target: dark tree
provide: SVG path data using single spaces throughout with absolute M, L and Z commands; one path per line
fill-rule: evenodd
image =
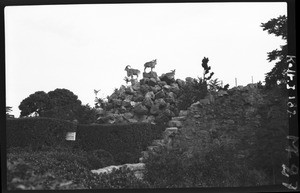
M 21 111 L 21 117 L 29 116 L 30 114 L 35 113 L 36 116 L 45 117 L 55 118 L 73 121 L 75 119 L 80 123 L 93 123 L 96 119 L 96 113 L 94 109 L 92 109 L 87 105 L 84 106 L 78 98 L 74 93 L 67 89 L 56 89 L 47 93 L 43 91 L 39 91 L 32 94 L 20 103 L 19 108 Z
M 50 101 L 50 107 L 48 111 L 45 114 L 46 117 L 58 118 L 68 120 L 72 120 L 76 119 L 76 115 L 75 117 L 76 111 L 81 105 L 81 101 L 79 100 L 77 95 L 67 89 L 56 89 L 53 91 L 48 92 L 48 94 Z
M 36 116 L 42 116 L 46 109 L 47 110 L 48 110 L 50 106 L 50 100 L 48 94 L 43 91 L 38 91 L 33 94 L 29 95 L 30 96 L 26 98 L 20 103 L 19 108 L 21 110 L 20 117 L 21 117 L 27 116 L 33 113 L 35 113 Z
M 267 53 L 269 62 L 276 60 L 278 60 L 275 65 L 270 72 L 266 73 L 265 82 L 266 82 L 266 86 L 269 87 L 273 85 L 277 85 L 277 82 L 284 84 L 286 83 L 286 73 L 288 66 L 287 61 L 286 63 L 287 47 L 287 42 L 285 45 L 281 45 L 279 50 L 277 49 Z M 280 37 L 284 40 L 286 41 L 287 39 L 287 17 L 283 15 L 284 16 L 279 16 L 278 18 L 274 18 L 265 23 L 262 23 L 261 26 L 265 32 L 265 29 L 269 34 L 273 34 Z

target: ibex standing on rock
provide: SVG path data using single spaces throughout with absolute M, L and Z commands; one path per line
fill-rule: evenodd
M 132 80 L 133 79 L 133 75 L 136 75 L 138 79 L 138 74 L 141 72 L 137 69 L 128 68 L 131 66 L 129 65 L 127 65 L 125 69 L 126 72 L 127 70 L 127 75 L 129 78 L 130 76 Z
M 144 73 L 146 69 L 147 68 L 149 68 L 147 67 L 151 68 L 151 73 L 154 67 L 155 68 L 156 63 L 157 65 L 157 60 L 156 59 L 149 62 L 146 62 L 144 65 L 145 69 L 144 67 Z

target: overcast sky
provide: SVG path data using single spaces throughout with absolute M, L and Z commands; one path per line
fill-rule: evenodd
M 123 79 L 126 75 L 125 66 L 129 65 L 143 71 L 144 63 L 157 58 L 157 64 L 154 70 L 160 75 L 176 68 L 175 78 L 185 79 L 187 77 L 197 78 L 202 76 L 203 70 L 201 63 L 203 57 L 208 57 L 211 70 L 214 74 L 213 79 L 217 78 L 225 84 L 230 84 L 230 88 L 235 87 L 235 77 L 240 85 L 250 84 L 252 75 L 255 82 L 264 81 L 265 73 L 269 72 L 276 62 L 267 62 L 267 53 L 286 43 L 280 38 L 263 31 L 260 25 L 280 15 L 287 15 L 287 5 L 283 2 L 278 3 L 185 3 L 151 4 L 54 5 L 32 6 L 9 6 L 5 8 L 6 89 L 6 106 L 12 106 L 14 115 L 18 118 L 20 113 L 18 106 L 22 100 L 37 91 L 43 91 L 47 92 L 60 88 L 68 89 L 78 96 L 82 103 L 94 107 L 94 89 L 101 89 L 98 96 L 103 98 L 112 93 L 114 89 L 126 84 Z

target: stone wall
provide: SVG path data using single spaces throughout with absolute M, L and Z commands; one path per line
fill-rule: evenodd
M 258 88 L 254 84 L 250 84 L 244 87 L 235 87 L 227 91 L 221 91 L 212 96 L 207 97 L 193 104 L 186 110 L 179 113 L 177 117 L 173 117 L 169 122 L 169 128 L 166 129 L 161 139 L 154 140 L 152 146 L 142 153 L 141 162 L 145 161 L 149 151 L 156 151 L 161 146 L 166 146 L 171 149 L 174 146 L 188 149 L 187 156 L 192 155 L 196 152 L 200 152 L 204 155 L 213 146 L 221 147 L 222 146 L 229 146 L 233 148 L 232 156 L 237 159 L 248 159 L 251 155 L 251 149 L 257 149 L 258 139 L 259 134 L 270 126 L 274 129 L 272 136 L 267 136 L 263 137 L 272 144 L 277 144 L 275 140 L 279 139 L 279 143 L 284 143 L 286 134 L 288 136 L 288 119 L 285 106 L 287 99 L 283 98 L 280 93 L 271 91 L 266 92 Z M 277 114 L 277 118 L 271 116 Z M 277 113 L 272 112 L 277 111 Z

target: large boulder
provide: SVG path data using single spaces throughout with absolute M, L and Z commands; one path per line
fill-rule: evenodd
M 185 81 L 180 79 L 176 79 L 176 82 L 180 88 L 184 86 L 185 85 Z
M 136 96 L 135 94 L 132 100 L 136 102 L 142 102 L 144 100 L 144 96 L 140 93 L 139 92 Z
M 132 101 L 133 97 L 133 95 L 126 95 L 125 99 L 123 100 Z
M 131 95 L 135 93 L 134 88 L 133 90 L 132 86 L 130 86 L 125 89 L 125 93 Z
M 123 118 L 127 120 L 131 119 L 131 117 L 132 119 L 134 115 L 130 112 L 127 112 L 123 114 Z
M 149 87 L 150 86 L 154 86 L 157 85 L 157 80 L 153 78 L 150 78 L 148 82 Z
M 150 78 L 144 78 L 139 80 L 141 81 L 139 82 L 141 86 L 142 85 L 146 85 L 148 83 L 149 79 Z
M 144 105 L 149 108 L 151 108 L 153 105 L 154 104 L 151 98 L 149 97 L 145 97 L 142 103 Z
M 134 108 L 133 110 L 135 114 L 136 113 L 138 115 L 144 115 L 148 114 L 148 108 L 142 104 L 137 104 Z
M 151 92 L 147 92 L 145 95 L 145 98 L 154 99 L 155 97 L 155 95 L 153 91 L 149 91 Z
M 179 86 L 177 85 L 179 84 L 173 83 L 172 82 L 170 89 L 170 91 L 176 94 L 179 94 L 180 90 Z
M 138 91 L 140 88 L 140 83 L 138 82 L 132 85 L 133 90 Z
M 168 92 L 166 96 L 165 100 L 167 103 L 171 103 L 171 104 L 175 103 L 175 101 L 176 95 L 172 92 Z
M 157 115 L 161 112 L 160 111 L 159 105 L 156 104 L 154 105 L 150 108 L 150 114 L 155 115 Z
M 154 85 L 156 86 L 151 86 L 151 91 L 155 94 L 162 89 L 161 88 L 159 85 Z
M 158 79 L 158 76 L 156 72 L 152 71 L 151 73 L 151 71 L 148 73 L 144 72 L 143 75 L 144 80 L 146 78 L 150 79 L 153 78 L 156 80 Z
M 114 114 L 114 123 L 123 123 L 124 121 L 123 116 L 120 114 Z
M 163 88 L 165 91 L 169 91 L 171 88 L 171 86 L 169 85 L 164 85 Z
M 169 120 L 171 117 L 175 117 L 175 113 L 169 109 L 165 109 L 164 111 L 165 115 L 169 117 Z
M 144 84 L 140 86 L 140 92 L 142 93 L 146 93 L 150 91 L 151 91 L 151 87 L 148 85 L 146 84 Z
M 127 108 L 123 106 L 119 107 L 121 108 L 118 108 L 119 113 L 125 113 L 127 110 Z
M 163 74 L 159 77 L 161 81 L 165 81 L 166 83 L 170 85 L 171 84 L 175 82 L 174 76 L 170 76 L 166 74 Z
M 127 107 L 125 108 L 131 107 L 131 101 L 127 99 L 126 99 L 122 101 L 122 107 Z
M 162 87 L 165 85 L 166 85 L 168 84 L 164 81 L 158 81 L 158 85 Z
M 164 90 L 162 90 L 158 91 L 155 95 L 156 100 L 157 99 L 162 98 L 166 97 L 164 96 L 166 95 Z
M 148 116 L 147 115 L 146 119 L 145 119 L 140 122 L 153 123 L 154 123 L 155 119 L 156 118 L 152 115 Z
M 167 106 L 167 104 L 163 98 L 158 98 L 160 99 L 157 99 L 154 101 L 155 105 L 156 105 L 161 109 Z

